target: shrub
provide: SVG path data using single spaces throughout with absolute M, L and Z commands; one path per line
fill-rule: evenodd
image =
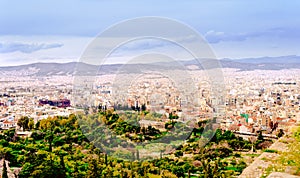
M 278 151 L 277 150 L 269 149 L 265 149 L 264 152 L 274 153 L 278 153 Z

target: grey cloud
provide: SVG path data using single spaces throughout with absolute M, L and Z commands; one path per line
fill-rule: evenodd
M 62 47 L 64 45 L 62 44 L 54 43 L 50 44 L 46 44 L 42 43 L 42 44 L 33 43 L 29 44 L 27 43 L 0 43 L 0 53 L 10 53 L 20 51 L 18 52 L 27 53 L 32 53 L 41 50 L 56 48 Z

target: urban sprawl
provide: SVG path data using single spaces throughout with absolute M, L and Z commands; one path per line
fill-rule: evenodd
M 140 120 L 140 125 L 145 127 L 150 125 L 159 129 L 164 129 L 164 125 L 169 119 L 169 115 L 178 116 L 178 121 L 183 121 L 189 118 L 195 118 L 198 120 L 206 120 L 218 117 L 218 126 L 223 130 L 230 130 L 238 133 L 251 134 L 255 134 L 262 130 L 264 134 L 275 135 L 280 130 L 286 130 L 289 126 L 299 122 L 300 106 L 299 83 L 299 70 L 295 69 L 287 70 L 269 70 L 239 71 L 236 69 L 222 69 L 223 73 L 225 90 L 224 102 L 220 103 L 214 103 L 210 84 L 205 77 L 205 71 L 195 70 L 189 72 L 195 84 L 196 93 L 193 93 L 193 101 L 183 99 L 180 92 L 174 83 L 167 78 L 156 74 L 148 74 L 132 82 L 124 95 L 114 95 L 114 85 L 115 75 L 105 75 L 97 76 L 92 87 L 94 90 L 87 95 L 94 96 L 89 98 L 91 105 L 101 109 L 112 109 L 119 110 L 126 109 L 132 112 L 143 110 L 161 113 L 164 117 L 152 122 L 146 119 Z M 18 128 L 20 134 L 24 134 L 17 124 L 18 120 L 24 116 L 32 118 L 35 123 L 46 118 L 56 116 L 69 116 L 67 115 L 83 112 L 84 107 L 77 103 L 82 103 L 88 99 L 83 96 L 78 96 L 78 91 L 74 97 L 74 77 L 70 76 L 46 76 L 42 77 L 22 76 L 7 76 L 5 75 L 1 77 L 0 86 L 0 106 L 1 110 L 0 117 L 0 129 Z M 83 94 L 86 89 L 82 88 Z

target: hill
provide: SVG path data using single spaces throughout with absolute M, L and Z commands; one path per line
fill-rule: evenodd
M 100 66 L 93 65 L 80 62 L 60 63 L 36 63 L 18 66 L 14 66 L 0 67 L 0 75 L 27 76 L 40 76 L 63 75 L 69 75 L 71 76 L 76 75 L 113 74 L 119 72 L 128 72 L 126 71 L 135 72 L 139 72 L 139 69 L 145 69 L 154 70 L 152 69 L 165 70 L 175 69 L 184 70 L 204 70 L 200 63 L 210 61 L 208 59 L 201 59 L 199 64 L 198 60 L 193 60 L 177 62 L 158 63 L 142 64 L 130 64 L 126 65 L 122 64 L 108 64 Z M 223 68 L 235 68 L 241 71 L 254 70 L 271 70 L 294 69 L 300 69 L 300 56 L 282 56 L 280 57 L 269 57 L 255 58 L 233 59 L 223 59 L 219 60 L 220 64 Z

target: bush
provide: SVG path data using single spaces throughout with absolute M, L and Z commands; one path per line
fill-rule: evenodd
M 2 139 L 0 141 L 0 145 L 4 146 L 2 147 L 7 147 L 9 144 L 6 140 Z
M 179 150 L 178 150 L 175 152 L 175 156 L 178 157 L 183 156 L 183 152 Z
M 236 153 L 235 152 L 234 157 L 241 157 L 241 154 L 240 153 Z
M 278 151 L 277 150 L 269 149 L 265 149 L 264 152 L 274 153 L 278 153 Z
M 280 129 L 278 134 L 277 135 L 278 138 L 282 137 L 284 134 L 283 130 L 281 129 Z
M 260 142 L 258 142 L 256 146 L 257 149 L 265 149 L 272 145 L 273 142 L 268 140 Z
M 42 132 L 38 131 L 33 131 L 31 135 L 31 139 L 32 138 L 35 140 L 40 140 L 44 138 L 44 136 Z

